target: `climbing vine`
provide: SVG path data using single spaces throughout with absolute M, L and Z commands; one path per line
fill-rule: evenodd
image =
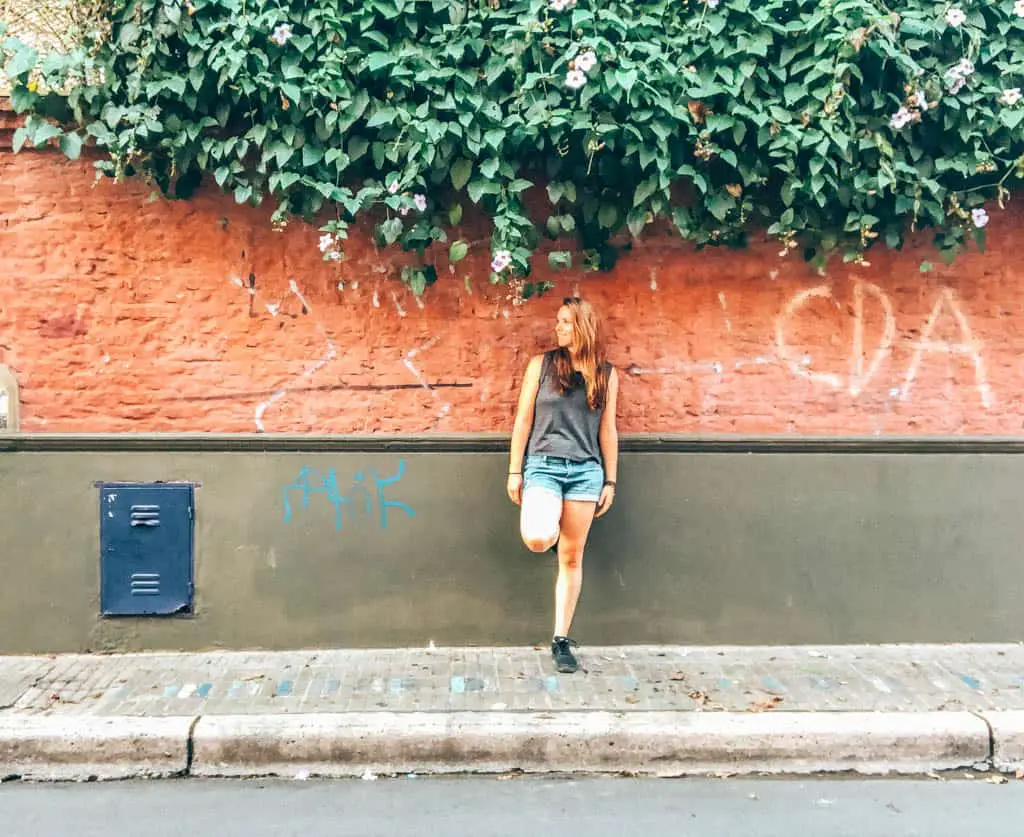
M 241 204 L 273 200 L 275 224 L 296 216 L 321 223 L 320 250 L 328 262 L 343 259 L 345 231 L 360 216 L 371 217 L 378 242 L 417 252 L 421 260 L 402 276 L 418 293 L 438 277 L 437 255 L 457 263 L 475 246 L 461 236 L 463 211 L 474 204 L 493 220 L 490 254 L 493 281 L 528 278 L 534 253 L 543 245 L 552 266 L 609 268 L 626 245 L 652 224 L 669 224 L 698 246 L 743 245 L 752 233 L 776 237 L 782 254 L 797 253 L 822 268 L 835 253 L 856 262 L 879 241 L 898 248 L 911 231 L 929 228 L 942 255 L 950 260 L 971 238 L 982 247 L 989 215 L 1024 177 L 1024 0 L 889 0 L 343 0 L 331 3 L 284 0 L 108 0 L 77 50 L 44 56 L 11 37 L 3 43 L 14 108 L 28 115 L 14 146 L 55 142 L 72 158 L 89 142 L 104 153 L 96 164 L 103 175 L 145 177 L 167 194 L 185 198 L 204 180 L 213 181 Z

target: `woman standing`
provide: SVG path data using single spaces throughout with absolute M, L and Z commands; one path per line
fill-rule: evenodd
M 618 460 L 616 417 L 618 374 L 607 360 L 599 321 L 591 305 L 577 297 L 566 298 L 557 313 L 556 332 L 558 348 L 531 358 L 524 376 L 512 436 L 507 491 L 511 500 L 521 507 L 521 535 L 526 546 L 536 553 L 557 547 L 559 566 L 555 592 L 555 617 L 552 653 L 557 671 L 568 674 L 579 669 L 569 632 L 581 588 L 583 551 L 593 519 L 606 513 L 613 503 Z

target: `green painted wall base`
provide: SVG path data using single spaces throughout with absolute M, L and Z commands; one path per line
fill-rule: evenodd
M 0 653 L 163 649 L 427 646 L 537 643 L 551 637 L 554 556 L 531 554 L 518 541 L 517 510 L 504 498 L 505 440 L 501 437 L 458 439 L 277 439 L 265 437 L 9 437 L 0 440 Z M 1019 593 L 1024 587 L 1024 517 L 1018 509 L 1024 470 L 1021 442 L 1001 440 L 696 440 L 635 438 L 624 440 L 617 506 L 595 525 L 586 557 L 583 595 L 573 632 L 583 644 L 761 644 L 1016 641 L 1024 632 Z M 197 485 L 195 614 L 187 618 L 99 618 L 98 481 L 195 481 Z

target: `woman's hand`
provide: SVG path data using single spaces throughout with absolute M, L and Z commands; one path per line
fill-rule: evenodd
M 602 489 L 598 502 L 595 517 L 600 517 L 608 511 L 614 502 L 615 492 L 615 486 L 610 484 L 605 484 Z
M 516 505 L 521 505 L 522 498 L 523 478 L 521 474 L 509 474 L 507 482 L 507 493 L 511 501 Z

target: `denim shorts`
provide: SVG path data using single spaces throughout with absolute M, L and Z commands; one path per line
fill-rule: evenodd
M 604 482 L 604 469 L 600 463 L 593 461 L 579 462 L 562 458 L 541 455 L 528 457 L 524 470 L 524 491 L 534 488 L 547 490 L 568 501 L 598 502 Z

